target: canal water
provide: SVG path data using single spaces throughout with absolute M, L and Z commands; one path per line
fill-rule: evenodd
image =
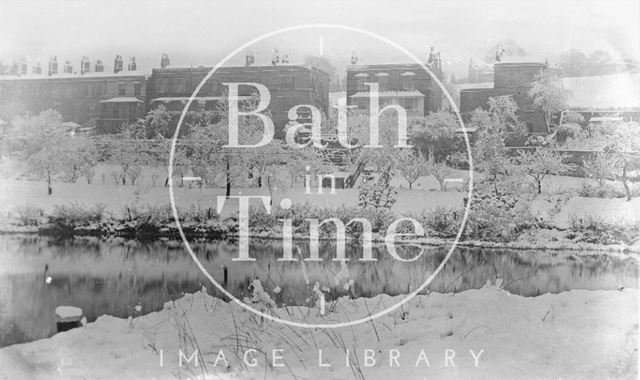
M 50 337 L 56 333 L 54 308 L 61 305 L 81 307 L 89 323 L 104 314 L 125 318 L 160 310 L 167 301 L 201 290 L 215 296 L 224 297 L 198 269 L 180 241 L 145 242 L 119 239 L 58 239 L 33 235 L 2 235 L 0 239 L 0 347 Z M 331 260 L 335 255 L 336 247 L 326 243 L 319 248 L 323 262 L 282 262 L 282 244 L 277 241 L 253 242 L 250 247 L 250 255 L 257 259 L 253 262 L 235 262 L 231 259 L 238 256 L 237 243 L 225 241 L 191 243 L 198 258 L 215 279 L 237 298 L 251 296 L 251 282 L 257 278 L 278 305 L 309 305 L 316 282 L 329 299 L 340 296 L 371 297 L 382 293 L 392 295 L 407 294 L 424 282 L 446 256 L 446 249 L 427 247 L 418 259 L 409 263 L 393 260 L 382 246 L 374 247 L 372 255 L 379 260 L 374 263 L 361 262 L 362 247 L 347 246 L 347 255 L 350 259 L 345 266 Z M 613 289 L 638 286 L 639 266 L 636 257 L 603 254 L 579 255 L 570 252 L 495 250 L 459 248 L 424 292 L 448 293 L 480 288 L 489 281 L 493 283 L 500 279 L 504 288 L 512 293 L 528 297 L 577 289 Z M 420 250 L 414 247 L 403 247 L 397 251 L 404 257 L 414 257 Z M 309 257 L 309 244 L 296 243 L 301 258 Z

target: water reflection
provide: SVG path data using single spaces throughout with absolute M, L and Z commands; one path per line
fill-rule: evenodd
M 49 337 L 55 333 L 54 308 L 60 305 L 81 306 L 89 322 L 104 314 L 125 317 L 140 314 L 134 309 L 139 303 L 144 313 L 160 310 L 165 302 L 206 287 L 210 294 L 222 296 L 198 269 L 179 241 L 143 242 L 114 239 L 103 241 L 96 239 L 56 239 L 33 236 L 1 236 L 0 244 L 0 346 Z M 392 260 L 382 247 L 374 247 L 375 264 L 357 261 L 362 254 L 361 247 L 348 246 L 346 267 L 330 260 L 335 254 L 335 247 L 328 244 L 320 246 L 324 262 L 279 262 L 283 247 L 277 242 L 255 242 L 249 249 L 256 262 L 233 262 L 232 258 L 237 256 L 237 245 L 232 242 L 208 242 L 192 243 L 193 250 L 211 275 L 237 297 L 248 296 L 250 282 L 257 277 L 278 304 L 301 305 L 310 302 L 313 286 L 317 281 L 330 299 L 337 296 L 368 297 L 383 293 L 393 295 L 404 294 L 418 288 L 444 259 L 447 250 L 440 248 L 428 248 L 418 261 L 407 263 Z M 614 289 L 620 286 L 637 287 L 638 264 L 636 259 L 604 255 L 576 256 L 569 253 L 467 249 L 458 249 L 426 291 L 453 292 L 482 287 L 488 280 L 502 279 L 505 288 L 516 295 L 533 296 L 548 292 L 555 293 L 573 289 Z M 302 257 L 309 257 L 309 244 L 298 243 Z M 401 255 L 408 257 L 416 254 L 415 248 L 399 249 Z

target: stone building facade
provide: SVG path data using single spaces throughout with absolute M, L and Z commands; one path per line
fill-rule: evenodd
M 65 73 L 46 75 L 0 76 L 0 109 L 8 120 L 12 113 L 27 112 L 35 114 L 48 109 L 54 109 L 62 115 L 63 120 L 77 123 L 83 125 L 93 124 L 99 129 L 107 131 L 119 127 L 122 123 L 136 120 L 144 114 L 143 100 L 146 95 L 146 76 L 136 72 L 121 71 L 117 73 L 105 72 L 91 72 L 82 74 Z
M 517 104 L 519 109 L 518 114 L 520 120 L 525 123 L 529 133 L 546 133 L 548 130 L 543 112 L 533 107 L 533 100 L 528 96 L 528 92 L 536 76 L 547 69 L 547 65 L 543 63 L 496 63 L 494 67 L 494 76 L 493 87 L 485 88 L 476 88 L 462 89 L 460 92 L 460 111 L 463 117 L 467 120 L 472 112 L 477 108 L 488 109 L 488 101 L 490 97 L 505 96 L 511 96 Z
M 222 83 L 259 83 L 267 87 L 271 97 L 268 109 L 275 126 L 275 138 L 284 138 L 284 128 L 288 121 L 287 113 L 290 108 L 302 104 L 313 105 L 327 115 L 329 111 L 329 74 L 313 66 L 295 65 L 263 66 L 221 67 L 203 85 L 191 103 L 190 110 L 214 110 L 221 101 L 225 101 L 228 88 Z M 148 81 L 147 94 L 147 110 L 163 105 L 169 110 L 178 111 L 182 110 L 190 97 L 211 69 L 210 67 L 185 68 L 167 68 L 154 69 Z M 238 95 L 249 97 L 257 90 L 251 86 L 240 86 Z
M 172 68 L 167 61 L 163 68 L 153 69 L 150 77 L 135 71 L 135 59 L 131 58 L 125 71 L 123 58 L 117 55 L 112 71 L 106 73 L 100 60 L 96 64 L 96 71 L 89 72 L 90 66 L 86 57 L 82 59 L 80 73 L 73 72 L 73 67 L 67 68 L 65 72 L 59 73 L 57 59 L 53 56 L 45 73 L 41 70 L 36 74 L 15 73 L 0 76 L 0 118 L 10 121 L 16 114 L 27 112 L 35 114 L 48 109 L 54 109 L 62 115 L 64 121 L 97 128 L 96 133 L 116 133 L 124 123 L 133 122 L 161 104 L 165 105 L 167 109 L 177 111 L 182 110 L 188 99 L 211 68 L 207 67 L 187 68 Z M 312 104 L 326 114 L 329 112 L 329 74 L 313 66 L 280 64 L 269 66 L 222 67 L 205 84 L 192 103 L 191 109 L 214 109 L 219 101 L 225 99 L 227 88 L 221 83 L 232 82 L 250 82 L 264 84 L 270 91 L 271 99 L 269 107 L 277 138 L 284 138 L 284 127 L 288 121 L 287 112 L 291 107 L 301 104 Z M 256 89 L 249 86 L 240 86 L 241 96 L 251 96 Z
M 423 117 L 429 113 L 441 110 L 443 97 L 442 91 L 439 86 L 428 73 L 419 64 L 378 64 L 374 65 L 352 65 L 347 67 L 347 105 L 365 109 L 369 109 L 369 93 L 370 87 L 366 83 L 378 83 L 380 109 L 388 105 L 396 104 L 404 107 L 409 117 Z M 434 61 L 434 65 L 430 65 L 433 73 L 439 77 L 442 73 L 438 61 Z

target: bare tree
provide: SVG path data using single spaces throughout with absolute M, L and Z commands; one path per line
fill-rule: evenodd
M 520 152 L 519 157 L 516 158 L 516 162 L 524 172 L 527 175 L 533 179 L 537 186 L 537 193 L 541 195 L 542 189 L 542 183 L 546 176 L 557 174 L 570 170 L 573 166 L 572 164 L 565 164 L 564 161 L 566 157 L 553 148 L 540 148 L 532 152 Z
M 595 180 L 599 187 L 603 187 L 607 180 L 614 180 L 615 176 L 617 160 L 616 154 L 609 149 L 596 153 L 594 156 L 584 162 L 584 169 L 587 175 Z
M 422 153 L 415 153 L 411 151 L 402 150 L 397 156 L 396 161 L 397 172 L 409 183 L 409 189 L 412 189 L 412 185 L 422 176 L 429 174 L 429 163 Z
M 569 92 L 563 88 L 559 78 L 549 70 L 545 70 L 537 76 L 533 83 L 531 88 L 528 92 L 529 97 L 531 97 L 535 106 L 543 111 L 548 131 L 550 131 L 551 121 L 553 114 L 566 108 L 566 102 L 569 95 Z
M 452 169 L 448 167 L 445 160 L 441 161 L 442 162 L 437 162 L 432 154 L 428 159 L 427 164 L 428 171 L 438 182 L 440 186 L 440 190 L 444 192 L 444 184 L 445 179 L 451 175 Z

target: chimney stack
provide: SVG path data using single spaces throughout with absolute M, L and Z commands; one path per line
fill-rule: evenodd
M 434 46 L 431 46 L 430 49 L 427 63 L 428 63 L 429 67 L 430 66 L 435 62 L 436 56 L 434 48 Z
M 54 75 L 58 73 L 58 69 L 57 56 L 53 56 L 51 57 L 50 57 L 48 69 L 48 74 L 49 76 Z
M 70 62 L 69 61 L 65 61 L 64 68 L 64 73 L 68 74 L 72 74 L 73 72 L 73 68 Z
M 84 75 L 86 73 L 90 72 L 90 62 L 87 56 L 82 56 L 80 67 L 80 71 L 81 75 Z
M 253 54 L 253 52 L 249 51 L 246 55 L 245 66 L 250 66 L 255 63 L 255 58 Z
M 28 71 L 26 59 L 24 58 L 22 58 L 20 62 L 20 70 L 19 68 L 20 75 L 27 75 Z
M 501 45 L 497 45 L 496 49 L 495 62 L 501 62 L 502 60 L 502 58 L 505 52 L 505 50 Z
M 276 49 L 274 48 L 272 52 L 272 58 L 271 62 L 273 66 L 275 66 L 280 63 L 280 58 L 278 49 Z
M 128 66 L 128 71 L 136 71 L 137 69 L 136 60 L 135 62 L 135 57 L 130 57 L 129 63 Z
M 102 61 L 101 60 L 97 60 L 95 66 L 95 72 L 104 72 L 104 66 Z
M 120 55 L 116 55 L 116 57 L 114 61 L 114 73 L 117 73 L 123 71 L 123 60 L 121 56 Z
M 351 56 L 350 61 L 352 65 L 356 65 L 358 61 L 358 58 L 355 51 L 353 51 Z
M 161 68 L 165 68 L 169 66 L 170 65 L 170 61 L 169 56 L 165 53 L 163 53 L 161 59 L 161 65 L 160 63 Z

